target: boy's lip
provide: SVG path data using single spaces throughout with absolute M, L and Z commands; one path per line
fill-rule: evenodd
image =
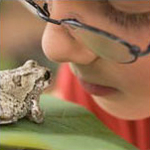
M 90 83 L 80 78 L 78 78 L 80 82 L 80 83 L 82 86 L 88 93 L 99 96 L 106 96 L 114 94 L 118 91 L 116 88 L 111 87 L 98 84 Z

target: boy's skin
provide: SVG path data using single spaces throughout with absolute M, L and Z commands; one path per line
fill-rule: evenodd
M 140 57 L 136 62 L 129 64 L 121 64 L 114 62 L 109 61 L 97 56 L 78 39 L 72 29 L 63 26 L 59 26 L 49 23 L 48 22 L 43 36 L 42 45 L 45 53 L 49 59 L 58 62 L 69 62 L 72 72 L 78 77 L 90 83 L 98 84 L 107 86 L 115 88 L 117 90 L 112 94 L 101 96 L 91 95 L 96 103 L 105 110 L 109 113 L 117 117 L 124 119 L 131 119 L 133 120 L 146 118 L 150 116 L 150 62 L 150 54 L 144 57 Z M 73 1 L 69 0 L 65 1 L 59 1 L 55 0 L 52 2 L 51 1 L 48 3 L 52 3 L 51 9 L 51 18 L 59 19 L 66 18 L 75 18 L 82 22 L 101 29 L 120 37 L 125 40 L 133 44 L 138 45 L 143 51 L 147 47 L 150 42 L 150 19 L 148 23 L 143 23 L 133 25 L 129 23 L 127 26 L 123 26 L 108 18 L 104 13 L 103 7 L 104 5 L 98 1 Z M 126 13 L 139 13 L 150 12 L 150 0 L 144 1 L 123 1 L 111 1 L 111 4 L 117 9 L 122 11 Z

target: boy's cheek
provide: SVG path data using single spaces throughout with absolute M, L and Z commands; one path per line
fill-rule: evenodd
M 148 62 L 150 61 L 150 56 L 149 59 L 144 57 L 142 58 L 136 62 L 132 64 L 130 64 L 124 68 L 124 72 L 122 72 L 122 83 L 124 88 L 127 92 L 129 94 L 134 94 L 138 96 L 150 96 L 150 65 Z

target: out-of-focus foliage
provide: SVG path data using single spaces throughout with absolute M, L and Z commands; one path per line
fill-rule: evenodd
M 3 58 L 0 54 L 0 70 L 12 69 L 13 68 L 16 66 L 17 66 L 17 62 L 14 61 L 14 60 Z
M 49 95 L 43 95 L 41 98 L 41 106 L 45 113 L 45 120 L 43 124 L 36 124 L 25 119 L 20 120 L 18 123 L 4 126 L 5 125 L 1 126 L 1 132 L 0 145 L 13 146 L 17 147 L 34 148 L 50 150 L 137 150 L 136 148 L 125 141 L 111 131 L 98 120 L 94 115 L 83 108 L 68 102 L 64 102 L 54 97 L 50 97 Z

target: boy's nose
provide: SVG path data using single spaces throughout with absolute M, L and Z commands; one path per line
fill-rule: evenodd
M 96 55 L 81 43 L 68 32 L 64 27 L 56 25 L 50 24 L 48 23 L 46 27 L 44 32 L 42 41 L 42 45 L 44 52 L 49 59 L 56 62 L 72 62 L 80 64 L 88 64 L 94 61 L 97 57 Z

